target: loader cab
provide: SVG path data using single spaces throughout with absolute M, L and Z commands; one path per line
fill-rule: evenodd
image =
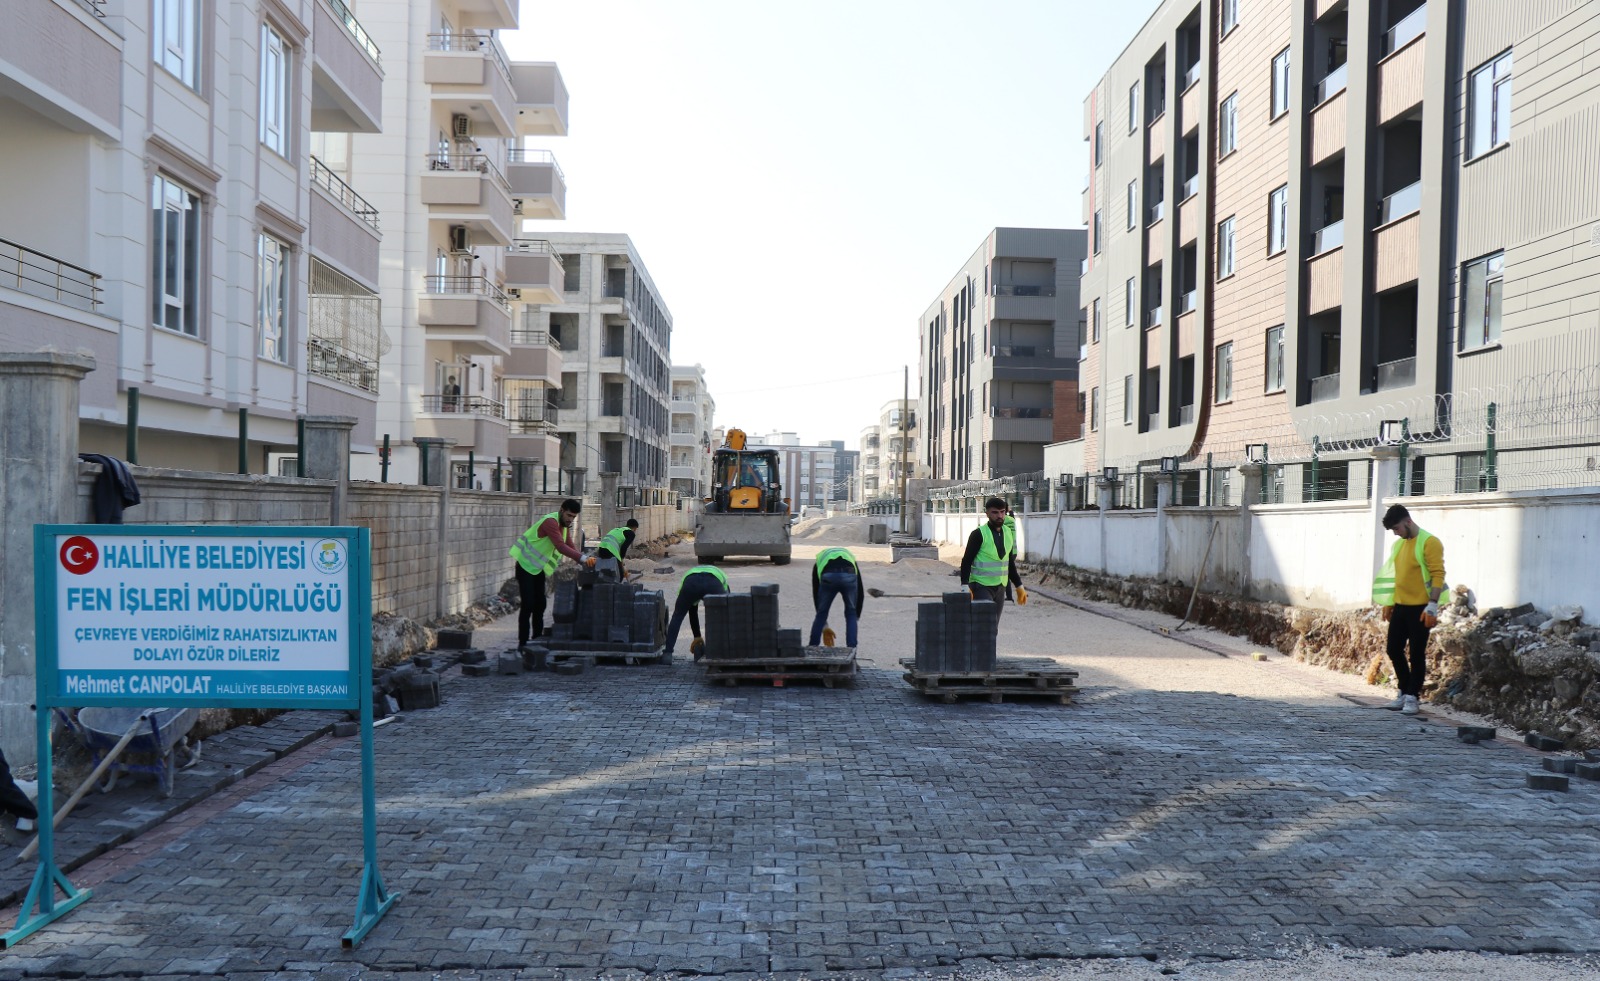
M 725 448 L 717 451 L 713 459 L 713 489 L 708 511 L 727 513 L 782 513 L 787 507 L 780 497 L 778 455 L 775 450 L 738 450 Z

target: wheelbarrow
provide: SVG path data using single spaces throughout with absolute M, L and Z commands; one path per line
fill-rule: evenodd
M 154 775 L 159 782 L 163 796 L 173 795 L 176 770 L 198 759 L 198 752 L 190 747 L 186 738 L 198 718 L 199 709 L 102 707 L 85 707 L 78 710 L 76 722 L 66 713 L 57 711 L 68 728 L 75 732 L 94 756 L 96 767 L 115 749 L 137 722 L 141 723 L 118 757 L 109 763 L 98 789 L 102 792 L 111 792 L 122 774 L 136 773 Z

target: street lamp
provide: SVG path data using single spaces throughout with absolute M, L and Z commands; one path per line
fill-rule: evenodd
M 1059 475 L 1058 486 L 1062 488 L 1069 488 L 1072 484 L 1073 475 L 1069 473 L 1063 473 Z
M 1380 422 L 1378 433 L 1378 444 L 1383 445 L 1394 445 L 1404 442 L 1403 425 L 1402 420 L 1384 420 Z
M 1247 461 L 1253 464 L 1264 464 L 1268 458 L 1268 444 L 1262 443 L 1246 444 L 1245 450 Z
M 1104 485 L 1116 482 L 1118 478 L 1119 470 L 1116 466 L 1107 466 L 1102 469 L 1101 481 Z
M 1168 456 L 1160 458 L 1159 469 L 1161 473 L 1169 474 L 1177 472 L 1179 465 L 1178 457 Z

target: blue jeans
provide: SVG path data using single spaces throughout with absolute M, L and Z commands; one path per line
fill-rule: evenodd
M 686 577 L 680 587 L 666 636 L 665 653 L 672 654 L 685 617 L 689 619 L 694 638 L 700 638 L 701 633 L 697 609 L 704 596 L 721 594 L 726 591 L 719 579 L 709 573 L 696 573 Z
M 835 596 L 839 596 L 843 601 L 846 627 L 846 646 L 854 649 L 857 645 L 858 614 L 856 607 L 856 598 L 859 582 L 857 574 L 846 572 L 827 572 L 820 575 L 817 602 L 817 612 L 810 631 L 810 646 L 817 646 L 821 643 L 822 632 L 827 623 L 828 615 Z

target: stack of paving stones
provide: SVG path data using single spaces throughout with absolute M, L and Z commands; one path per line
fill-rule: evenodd
M 731 685 L 746 680 L 767 681 L 778 688 L 791 679 L 819 680 L 828 688 L 855 676 L 856 658 L 854 650 L 804 646 L 802 630 L 779 628 L 778 583 L 754 584 L 748 593 L 727 593 L 704 597 L 704 651 L 701 662 L 708 679 Z
M 665 595 L 659 590 L 646 590 L 636 583 L 599 581 L 591 570 L 584 570 L 577 578 L 557 582 L 552 605 L 553 626 L 548 634 L 528 643 L 520 652 L 522 668 L 536 671 L 546 666 L 574 674 L 593 659 L 622 660 L 632 663 L 663 659 L 667 620 Z M 565 661 L 577 668 L 563 668 Z
M 962 697 L 983 696 L 996 703 L 1010 696 L 1045 696 L 1066 705 L 1071 699 L 1077 672 L 1063 668 L 1046 658 L 1001 660 L 997 655 L 998 606 L 990 600 L 974 601 L 968 592 L 945 593 L 939 602 L 919 603 L 915 639 L 915 657 L 900 661 L 907 671 L 903 678 L 921 693 L 953 702 Z
M 1570 782 L 1570 775 L 1576 772 L 1577 759 L 1548 757 L 1542 760 L 1543 772 L 1528 773 L 1526 780 L 1527 788 L 1538 790 L 1568 791 Z M 1524 736 L 1524 744 L 1544 752 L 1559 752 L 1565 749 L 1565 741 L 1531 731 Z

